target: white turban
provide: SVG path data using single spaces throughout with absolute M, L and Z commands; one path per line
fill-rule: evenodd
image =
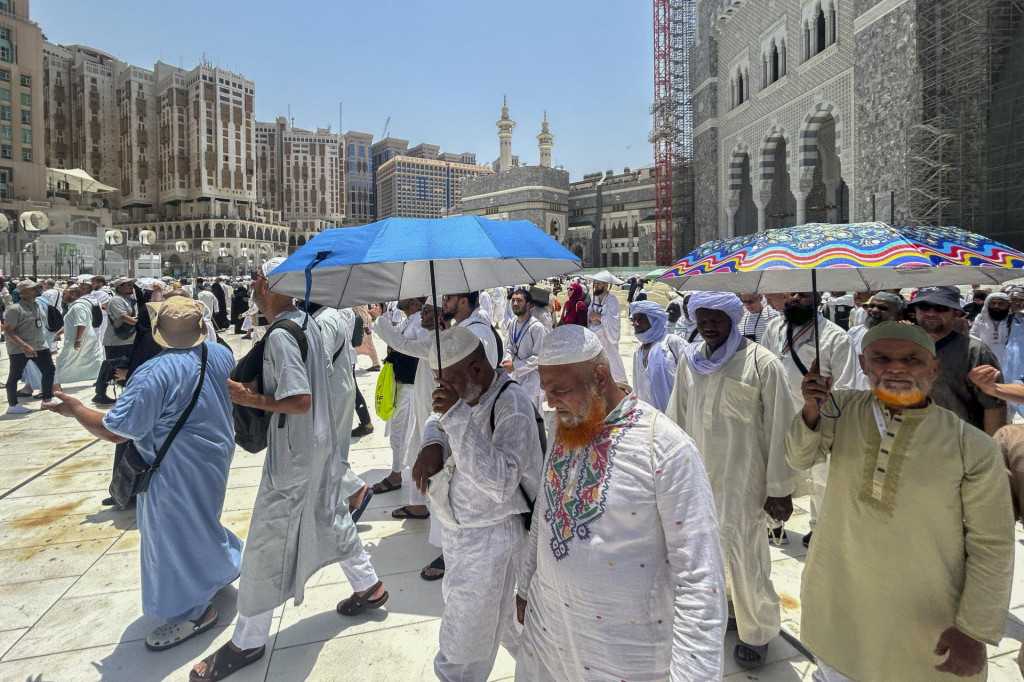
M 659 342 L 665 335 L 668 314 L 666 310 L 653 301 L 645 300 L 629 304 L 630 315 L 642 314 L 647 317 L 650 327 L 646 332 L 636 334 L 638 340 L 644 344 Z
M 543 342 L 538 358 L 538 364 L 547 366 L 575 364 L 585 362 L 596 357 L 603 351 L 603 347 L 598 336 L 585 327 L 574 324 L 567 324 L 557 327 L 547 334 Z
M 262 264 L 262 270 L 265 277 L 270 274 L 286 260 L 286 257 L 279 256 L 267 260 L 266 262 Z
M 724 366 L 734 355 L 742 340 L 740 325 L 744 311 L 742 303 L 736 294 L 728 292 L 707 292 L 701 291 L 692 293 L 688 302 L 689 317 L 696 322 L 696 312 L 700 309 L 710 309 L 724 312 L 730 317 L 732 324 L 729 336 L 724 344 L 717 348 L 710 358 L 706 356 L 706 343 L 695 343 L 688 346 L 685 351 L 692 368 L 697 372 L 703 374 L 710 374 Z

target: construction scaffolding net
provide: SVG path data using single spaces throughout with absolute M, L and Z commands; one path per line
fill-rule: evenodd
M 908 127 L 907 202 L 906 222 L 923 225 L 953 225 L 976 231 L 992 232 L 1004 221 L 1000 213 L 1007 204 L 1020 204 L 1024 186 L 1020 181 L 1024 170 L 1024 154 L 1020 153 L 1021 127 L 1024 121 L 1019 109 L 1012 111 L 994 105 L 1007 98 L 1006 89 L 1020 89 L 1020 71 L 1015 77 L 1007 72 L 1016 43 L 1018 53 L 1024 8 L 1023 0 L 919 0 L 917 49 L 921 76 L 921 122 Z M 1003 130 L 995 137 L 995 126 Z

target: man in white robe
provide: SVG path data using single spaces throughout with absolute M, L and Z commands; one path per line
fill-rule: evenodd
M 593 283 L 592 298 L 588 311 L 589 327 L 600 339 L 605 352 L 608 357 L 613 378 L 618 382 L 626 382 L 627 378 L 624 365 L 619 352 L 619 343 L 621 332 L 620 307 L 618 301 L 609 291 L 610 283 L 595 279 Z
M 488 679 L 500 644 L 515 656 L 519 643 L 515 628 L 515 584 L 527 536 L 523 516 L 536 496 L 543 454 L 535 408 L 522 388 L 510 380 L 502 369 L 494 369 L 476 335 L 462 326 L 441 332 L 441 372 L 435 348 L 430 358 L 442 386 L 433 392 L 433 409 L 437 416 L 429 421 L 425 440 L 442 447 L 429 450 L 419 458 L 414 475 L 417 485 L 428 495 L 433 512 L 442 521 L 446 571 L 442 588 L 445 604 L 440 627 L 440 645 L 433 671 L 442 682 L 478 682 Z M 444 449 L 451 453 L 446 462 L 442 460 Z
M 801 389 L 803 378 L 816 358 L 814 335 L 817 328 L 819 353 L 819 373 L 833 378 L 834 387 L 842 389 L 856 389 L 858 374 L 857 358 L 851 338 L 841 327 L 826 319 L 818 310 L 822 299 L 813 292 L 790 292 L 780 315 L 769 323 L 761 342 L 782 360 L 793 401 L 794 410 L 799 410 L 803 404 Z M 810 516 L 810 532 L 801 540 L 805 546 L 809 546 L 823 501 L 828 474 L 828 461 L 815 463 L 810 470 L 812 489 Z M 816 327 L 810 322 L 816 318 Z M 825 406 L 826 413 L 831 414 Z
M 631 319 L 638 344 L 634 353 L 633 370 L 633 388 L 638 398 L 653 405 L 662 412 L 666 411 L 675 380 L 678 365 L 688 344 L 680 337 L 667 332 L 668 313 L 654 301 L 643 300 L 629 304 Z
M 504 355 L 502 366 L 512 379 L 520 384 L 533 401 L 536 408 L 541 411 L 542 401 L 539 375 L 537 371 L 537 356 L 547 332 L 542 322 L 531 315 L 533 306 L 527 288 L 519 288 L 514 293 L 509 304 L 514 315 L 504 326 Z
M 308 345 L 305 360 L 298 342 L 287 329 L 278 328 L 267 333 L 262 376 L 264 393 L 257 392 L 255 382 L 246 385 L 229 379 L 228 392 L 233 403 L 273 413 L 265 461 L 244 550 L 237 600 L 238 618 L 231 640 L 193 668 L 193 679 L 214 680 L 262 658 L 269 637 L 274 609 L 292 597 L 297 605 L 303 601 L 305 584 L 312 575 L 331 563 L 338 562 L 355 593 L 337 605 L 338 612 L 347 616 L 383 606 L 388 596 L 363 547 L 341 492 L 342 479 L 328 377 L 327 357 L 318 323 L 296 310 L 292 298 L 270 292 L 266 276 L 285 261 L 283 257 L 269 258 L 254 281 L 253 296 L 263 316 L 274 323 L 287 320 L 299 325 Z
M 862 340 L 869 329 L 885 321 L 894 321 L 902 319 L 904 310 L 906 306 L 904 299 L 898 295 L 883 291 L 881 291 L 869 298 L 864 307 L 864 323 L 850 328 L 848 333 L 854 345 L 854 353 L 858 358 L 862 353 Z M 870 390 L 870 381 L 858 364 L 856 388 L 860 390 Z
M 362 479 L 353 472 L 349 460 L 349 453 L 351 441 L 351 426 L 350 421 L 355 402 L 355 380 L 351 358 L 351 325 L 339 310 L 310 303 L 308 308 L 321 330 L 329 369 L 329 381 L 333 413 L 332 420 L 337 430 L 336 437 L 339 461 L 343 468 L 340 494 L 347 498 L 354 522 L 358 520 L 372 497 L 372 492 Z
M 503 287 L 494 287 L 489 292 L 492 305 L 492 324 L 499 328 L 503 328 L 507 317 L 507 311 L 509 302 L 507 290 Z
M 982 310 L 976 318 L 970 329 L 970 336 L 978 339 L 985 343 L 997 358 L 1001 367 L 1004 359 L 1005 350 L 1010 334 L 1012 324 L 1009 293 L 995 292 L 986 297 Z
M 479 306 L 479 296 L 478 292 L 465 293 L 444 295 L 442 299 L 443 305 L 442 311 L 443 317 L 449 324 L 465 327 L 478 337 L 483 345 L 489 362 L 493 368 L 497 368 L 501 359 L 498 352 L 498 339 L 489 319 Z
M 733 293 L 697 292 L 690 297 L 689 310 L 702 339 L 689 347 L 676 375 L 676 383 L 667 414 L 692 437 L 702 453 L 715 498 L 729 598 L 733 606 L 739 641 L 733 653 L 736 662 L 746 670 L 766 664 L 768 644 L 781 629 L 780 599 L 771 581 L 771 558 L 765 536 L 766 521 L 786 522 L 791 516 L 795 474 L 785 460 L 784 439 L 795 412 L 782 364 L 770 351 L 742 335 L 743 302 Z
M 92 326 L 92 305 L 90 301 L 81 299 L 81 291 L 76 287 L 69 287 L 64 291 L 62 299 L 67 308 L 64 318 L 64 344 L 61 352 L 56 361 L 55 390 L 65 384 L 86 381 L 94 381 L 98 374 L 104 358 L 103 350 L 97 338 L 96 331 Z
M 392 468 L 388 476 L 373 485 L 374 494 L 382 494 L 400 489 L 407 460 L 413 457 L 418 448 L 421 425 L 417 423 L 416 382 L 420 380 L 418 371 L 421 364 L 415 356 L 388 344 L 392 351 L 385 360 L 392 363 L 398 388 L 395 408 L 388 422 L 389 441 L 392 451 Z M 422 298 L 399 299 L 395 308 L 400 317 L 403 313 L 406 317 L 397 323 L 391 314 L 380 316 L 374 325 L 374 329 L 379 335 L 379 327 L 392 326 L 391 330 L 408 340 L 413 341 L 426 339 L 428 333 L 421 325 L 420 311 L 426 299 Z M 394 518 L 408 518 L 408 516 L 397 516 Z
M 517 660 L 517 682 L 579 682 L 595 680 L 628 680 L 688 682 L 721 680 L 723 671 L 723 641 L 726 622 L 725 579 L 711 488 L 700 455 L 692 440 L 671 420 L 615 383 L 599 338 L 581 325 L 564 325 L 548 334 L 539 359 L 542 387 L 557 416 L 556 438 L 544 465 L 517 599 L 519 616 L 524 625 L 523 640 Z

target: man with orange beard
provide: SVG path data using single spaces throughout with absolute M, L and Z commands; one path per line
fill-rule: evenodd
M 566 325 L 554 329 L 545 339 L 538 359 L 541 387 L 557 418 L 554 443 L 543 469 L 517 599 L 524 637 L 517 658 L 516 680 L 534 682 L 568 682 L 604 679 L 695 681 L 722 679 L 723 640 L 726 621 L 725 580 L 712 492 L 702 460 L 692 440 L 671 420 L 615 383 L 601 340 L 584 326 Z
M 789 465 L 802 470 L 831 454 L 827 497 L 803 574 L 801 639 L 820 664 L 812 680 L 819 682 L 901 682 L 908 680 L 986 679 L 986 643 L 998 644 L 1004 631 L 1013 571 L 1013 518 L 1008 485 L 999 448 L 989 436 L 928 399 L 941 370 L 933 339 L 920 327 L 885 321 L 865 333 L 860 361 L 872 391 L 831 391 L 832 378 L 820 376 L 815 362 L 802 382 L 803 409 L 795 418 L 785 441 Z

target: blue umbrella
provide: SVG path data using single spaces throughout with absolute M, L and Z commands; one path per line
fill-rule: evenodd
M 363 226 L 325 230 L 296 251 L 267 278 L 274 292 L 337 308 L 377 301 L 428 296 L 435 300 L 437 294 L 473 292 L 496 286 L 534 283 L 543 279 L 578 271 L 582 266 L 579 258 L 529 221 L 494 221 L 474 215 L 436 219 L 390 218 Z

